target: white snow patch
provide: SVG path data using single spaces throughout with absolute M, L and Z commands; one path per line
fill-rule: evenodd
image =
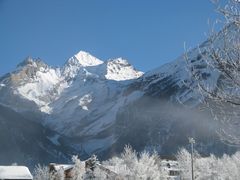
M 79 99 L 79 106 L 81 106 L 83 110 L 89 111 L 87 110 L 89 110 L 87 105 L 89 105 L 92 101 L 92 95 L 91 94 L 87 94 L 85 95 Z
M 0 87 L 5 87 L 6 85 L 2 83 L 1 85 L 0 83 Z
M 48 106 L 50 105 L 47 104 L 45 105 L 41 107 L 40 106 L 40 111 L 45 113 L 50 114 L 52 113 L 52 108 Z
M 39 71 L 36 73 L 36 77 L 33 78 L 31 82 L 25 84 L 17 88 L 17 93 L 24 97 L 25 98 L 31 101 L 34 101 L 39 107 L 42 112 L 51 113 L 51 108 L 47 106 L 53 100 L 68 86 L 67 82 L 64 81 L 59 74 L 58 70 L 52 69 L 47 69 L 49 70 L 44 70 L 44 72 Z
M 71 97 L 64 102 L 67 103 L 77 98 L 79 96 L 74 96 L 72 97 Z

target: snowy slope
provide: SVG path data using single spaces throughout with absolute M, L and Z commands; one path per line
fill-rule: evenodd
M 196 48 L 189 50 L 186 54 L 181 56 L 175 60 L 151 71 L 146 73 L 134 83 L 134 86 L 140 87 L 143 91 L 149 95 L 153 96 L 157 96 L 161 94 L 164 86 L 169 86 L 173 85 L 176 92 L 172 96 L 173 100 L 180 102 L 178 103 L 186 104 L 191 101 L 192 105 L 194 106 L 200 103 L 202 97 L 198 94 L 195 80 L 191 76 L 198 73 L 201 84 L 211 92 L 215 91 L 219 82 L 222 78 L 219 69 L 213 68 L 214 62 L 209 56 L 209 49 L 213 48 L 217 49 L 222 48 L 225 46 L 230 46 L 233 44 L 228 44 L 225 39 L 229 36 L 239 42 L 239 30 L 237 25 L 233 24 L 230 24 L 227 26 L 215 36 L 212 39 L 212 44 L 209 39 L 201 44 Z
M 212 61 L 206 51 L 211 44 L 207 40 L 197 48 L 191 50 L 187 53 L 188 59 L 187 64 L 185 57 L 181 56 L 174 61 L 146 73 L 128 86 L 124 94 L 128 96 L 135 92 L 141 92 L 142 96 L 131 102 L 119 111 L 116 123 L 116 134 L 118 141 L 114 144 L 113 149 L 119 149 L 125 144 L 131 143 L 137 149 L 141 151 L 145 149 L 150 150 L 157 149 L 160 153 L 165 155 L 175 153 L 180 146 L 187 146 L 187 141 L 188 137 L 196 137 L 198 144 L 196 148 L 202 153 L 206 154 L 210 152 L 220 154 L 224 152 L 229 152 L 233 150 L 220 141 L 216 131 L 220 129 L 221 123 L 214 120 L 207 108 L 203 110 L 199 111 L 198 107 L 202 105 L 203 96 L 199 94 L 196 81 L 191 77 L 191 73 L 197 73 L 201 79 L 201 83 L 210 91 L 217 91 L 218 83 L 221 82 L 223 77 L 218 70 L 206 65 L 206 59 L 210 64 Z M 213 44 L 214 48 L 223 47 L 225 32 L 220 32 L 215 38 Z M 234 32 L 237 38 L 239 38 L 239 33 L 235 33 L 235 25 L 229 25 L 230 33 Z
M 89 143 L 96 144 L 96 148 L 92 145 L 91 151 L 99 150 L 102 148 L 106 149 L 107 147 L 112 145 L 115 141 L 114 135 L 107 134 L 99 136 L 99 134 L 103 133 L 114 125 L 119 108 L 125 105 L 129 99 L 136 99 L 136 93 L 126 99 L 123 94 L 126 87 L 135 79 L 140 77 L 143 73 L 136 70 L 125 60 L 118 58 L 119 59 L 109 60 L 102 63 L 97 62 L 90 65 L 79 63 L 74 66 L 68 61 L 64 66 L 62 75 L 67 77 L 69 85 L 64 91 L 58 99 L 50 104 L 52 111 L 51 115 L 45 120 L 45 124 L 59 132 L 63 133 L 68 136 L 81 138 L 81 143 L 76 146 L 85 147 L 89 150 Z M 70 68 L 74 70 L 70 77 L 68 72 Z M 92 55 L 90 59 L 94 59 Z M 91 136 L 91 141 L 88 140 Z M 109 145 L 103 145 L 107 143 Z M 77 68 L 73 67 L 77 66 Z
M 50 113 L 51 111 L 47 105 L 58 97 L 58 96 L 67 85 L 65 81 L 61 76 L 60 69 L 50 67 L 43 62 L 39 59 L 33 59 L 29 57 L 17 66 L 17 70 L 11 73 L 7 74 L 0 79 L 1 83 L 5 85 L 0 87 L 0 91 L 1 95 L 2 95 L 0 99 L 3 104 L 12 106 L 15 110 L 20 111 L 25 111 L 34 107 L 39 110 L 46 113 Z M 23 106 L 19 106 L 15 107 L 14 104 L 23 104 Z
M 83 139 L 80 144 L 76 143 L 75 147 L 81 147 L 83 146 L 87 148 L 90 144 L 96 144 L 96 149 L 92 145 L 91 152 L 102 148 L 106 149 L 107 147 L 112 145 L 115 141 L 114 135 L 102 135 L 100 139 L 98 135 L 104 132 L 114 124 L 119 108 L 127 104 L 129 99 L 136 99 L 138 92 L 127 98 L 123 97 L 124 89 L 135 79 L 140 77 L 143 73 L 134 69 L 127 61 L 120 58 L 106 61 L 104 62 L 86 52 L 80 51 L 66 62 L 62 68 L 51 68 L 40 60 L 29 58 L 20 64 L 17 70 L 11 73 L 6 75 L 0 79 L 1 86 L 0 91 L 2 95 L 1 103 L 12 107 L 19 112 L 30 111 L 39 111 L 47 114 L 41 119 L 41 123 L 57 131 L 70 137 L 77 137 Z M 88 137 L 87 140 L 83 137 Z M 92 137 L 90 142 L 89 137 Z

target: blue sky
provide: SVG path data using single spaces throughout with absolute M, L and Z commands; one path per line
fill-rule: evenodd
M 209 30 L 208 19 L 215 20 L 218 16 L 214 9 L 214 5 L 208 0 L 105 0 L 18 0 L 14 1 L 6 0 L 0 0 L 0 75 L 13 70 L 17 64 L 28 56 L 37 57 L 42 59 L 51 66 L 62 66 L 66 60 L 82 49 L 103 60 L 119 57 L 125 58 L 138 69 L 146 72 L 174 59 L 183 53 L 184 49 L 183 47 L 184 41 L 190 47 L 194 47 L 206 39 L 205 33 Z

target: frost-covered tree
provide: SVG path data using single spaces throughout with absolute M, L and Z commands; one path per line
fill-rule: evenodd
M 195 177 L 194 175 L 195 180 L 227 180 L 238 180 L 240 176 L 240 152 L 236 152 L 235 154 L 231 156 L 227 155 L 224 155 L 220 158 L 215 157 L 214 155 L 210 155 L 209 157 L 201 157 L 197 152 L 194 161 L 194 171 Z M 177 158 L 181 172 L 181 175 L 180 173 L 182 179 L 191 179 L 191 170 L 190 153 L 185 149 L 181 149 L 177 155 Z
M 41 166 L 39 163 L 35 168 L 33 173 L 34 177 L 34 180 L 50 180 L 49 175 L 49 171 L 48 167 L 44 166 Z
M 100 167 L 96 167 L 94 170 L 93 175 L 95 180 L 99 180 L 108 179 L 110 178 L 107 173 L 103 171 Z
M 57 172 L 53 173 L 53 178 L 50 180 L 54 179 L 52 180 L 64 180 L 65 178 L 64 169 L 62 168 L 60 168 Z
M 195 174 L 196 179 L 217 179 L 217 175 L 218 176 L 216 169 L 215 171 L 215 167 L 216 157 L 212 155 L 210 157 L 206 158 L 202 158 L 202 157 L 198 155 L 195 159 L 195 164 L 194 168 Z
M 164 178 L 167 174 L 162 171 L 159 166 L 160 159 L 158 155 L 155 153 L 151 155 L 147 152 L 142 152 L 144 153 L 141 153 L 139 158 L 135 166 L 134 170 L 135 170 L 134 172 L 137 177 L 138 180 L 138 178 L 147 179 L 155 179 Z
M 103 165 L 110 168 L 113 171 L 125 179 L 165 179 L 167 174 L 167 172 L 163 170 L 160 164 L 161 159 L 159 157 L 156 153 L 150 154 L 147 152 L 141 152 L 138 157 L 137 153 L 130 147 L 132 146 L 125 146 L 123 153 L 118 157 L 114 157 L 107 161 L 103 162 Z
M 204 45 L 199 47 L 199 55 L 197 58 L 202 59 L 201 66 L 206 66 L 206 69 L 200 69 L 197 61 L 192 61 L 189 57 L 189 52 L 185 55 L 188 67 L 193 83 L 191 83 L 192 89 L 195 90 L 203 96 L 204 102 L 207 108 L 210 109 L 214 119 L 218 121 L 220 126 L 218 133 L 223 141 L 229 144 L 236 145 L 240 145 L 240 131 L 238 130 L 240 127 L 240 59 L 240 2 L 236 0 L 229 0 L 225 6 L 218 6 L 218 11 L 225 16 L 225 20 L 223 21 L 223 29 L 219 32 L 212 32 Z M 212 76 L 209 78 L 206 76 Z
M 84 176 L 85 172 L 85 166 L 84 162 L 80 162 L 82 161 L 77 157 L 79 156 L 73 156 L 72 159 L 73 164 L 74 162 L 74 166 L 72 172 L 73 176 L 73 180 L 82 180 Z
M 177 158 L 178 163 L 179 161 L 179 167 L 181 170 L 181 174 L 184 179 L 190 179 L 191 177 L 191 155 L 186 149 L 182 148 L 183 149 L 180 149 L 176 156 Z
M 121 157 L 125 166 L 126 166 L 126 169 L 128 169 L 132 175 L 133 173 L 134 175 L 134 168 L 138 160 L 136 151 L 132 149 L 132 147 L 128 145 L 126 146 L 125 147 L 123 153 L 122 152 Z
M 49 172 L 49 168 L 46 166 L 41 166 L 39 163 L 35 168 L 33 174 L 33 179 L 36 180 L 54 180 L 55 176 L 55 173 L 53 173 Z
M 85 172 L 84 179 L 95 179 L 95 175 L 94 172 L 98 167 L 99 162 L 96 155 L 92 155 L 85 163 Z

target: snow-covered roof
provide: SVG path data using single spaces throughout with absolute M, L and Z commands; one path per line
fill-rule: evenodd
M 58 170 L 62 169 L 65 170 L 63 171 L 68 170 L 74 167 L 74 165 L 70 164 L 60 164 L 50 163 L 50 165 L 52 165 L 56 171 L 60 171 Z
M 28 168 L 24 166 L 0 166 L 0 179 L 20 179 L 18 180 L 23 179 L 32 180 L 33 178 Z

